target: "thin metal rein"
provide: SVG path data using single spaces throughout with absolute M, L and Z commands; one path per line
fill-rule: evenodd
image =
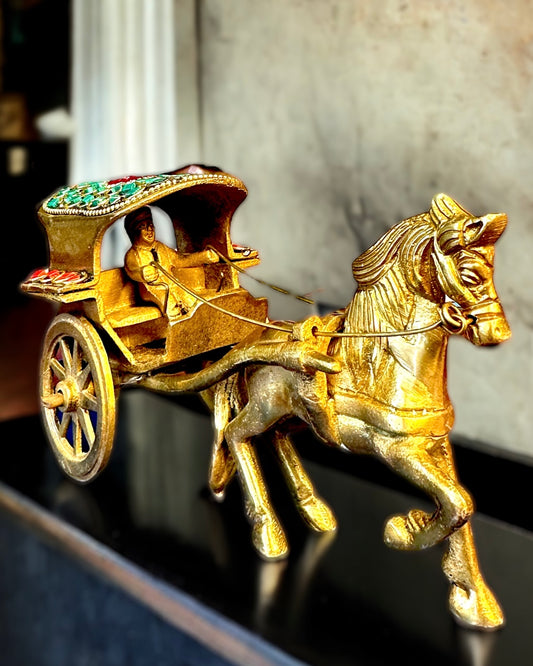
M 167 278 L 171 280 L 190 295 L 211 307 L 212 308 L 237 319 L 260 326 L 289 333 L 291 333 L 293 329 L 290 329 L 259 321 L 232 312 L 213 304 L 186 286 L 178 280 L 157 262 L 153 261 L 151 265 L 159 269 Z
M 306 303 L 311 305 L 315 303 L 315 301 L 273 284 L 251 275 L 245 270 L 237 265 L 213 246 L 209 245 L 206 247 L 213 250 L 223 261 L 236 270 L 253 280 L 270 288 L 271 289 L 283 294 L 288 295 Z
M 216 310 L 240 320 L 263 327 L 288 333 L 292 333 L 293 329 L 279 326 L 265 322 L 261 322 L 227 310 L 210 302 L 186 286 L 178 280 L 157 262 L 153 261 L 151 265 L 159 269 L 164 275 L 178 286 L 183 289 L 190 295 Z M 406 336 L 415 334 L 419 334 L 430 331 L 442 325 L 442 321 L 437 321 L 432 324 L 422 328 L 400 331 L 384 332 L 338 333 L 319 330 L 313 331 L 313 335 L 320 337 L 328 337 L 332 338 L 351 337 L 372 338 Z

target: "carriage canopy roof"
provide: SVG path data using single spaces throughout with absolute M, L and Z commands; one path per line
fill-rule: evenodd
M 106 230 L 117 220 L 132 211 L 149 204 L 156 204 L 168 213 L 177 232 L 177 226 L 192 228 L 197 226 L 197 238 L 204 236 L 216 242 L 216 237 L 229 240 L 229 227 L 232 215 L 247 193 L 246 187 L 240 179 L 214 168 L 192 165 L 172 172 L 154 175 L 130 176 L 110 180 L 92 181 L 61 188 L 42 203 L 38 213 L 48 237 L 50 254 L 50 266 L 72 270 L 86 270 L 93 274 L 99 273 L 101 241 Z

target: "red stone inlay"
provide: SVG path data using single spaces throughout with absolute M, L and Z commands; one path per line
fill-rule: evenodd
M 30 282 L 47 285 L 53 283 L 54 285 L 82 283 L 87 282 L 90 278 L 89 274 L 85 271 L 69 271 L 45 268 L 41 268 L 33 271 L 28 277 L 26 282 Z
M 49 268 L 40 268 L 35 270 L 31 273 L 27 279 L 28 280 L 33 280 L 40 277 L 44 277 L 48 272 Z
M 107 181 L 108 185 L 114 185 L 120 183 L 133 181 L 131 180 L 136 180 L 141 177 L 139 176 L 127 176 L 119 178 Z

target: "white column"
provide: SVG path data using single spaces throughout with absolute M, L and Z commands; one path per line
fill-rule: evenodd
M 73 68 L 71 108 L 76 130 L 72 139 L 69 181 L 74 182 L 122 175 L 170 170 L 180 165 L 179 132 L 185 137 L 184 148 L 190 161 L 198 161 L 199 157 L 190 154 L 198 151 L 199 140 L 193 136 L 198 133 L 197 102 L 193 99 L 197 94 L 196 50 L 194 24 L 194 0 L 73 0 Z M 188 92 L 183 117 L 178 116 L 179 86 Z M 176 63 L 178 52 L 183 62 Z
M 200 161 L 195 16 L 195 0 L 73 0 L 72 90 L 71 111 L 75 128 L 71 143 L 69 182 L 76 183 L 134 174 L 146 174 L 172 170 L 187 162 Z M 122 250 L 117 247 L 118 239 L 106 239 L 102 260 L 107 266 Z M 180 90 L 187 96 L 180 116 L 179 112 Z

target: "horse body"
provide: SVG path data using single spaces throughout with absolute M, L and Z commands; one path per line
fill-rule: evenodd
M 246 366 L 214 387 L 215 441 L 209 485 L 219 498 L 236 470 L 242 485 L 255 548 L 266 558 L 285 557 L 289 549 L 284 533 L 272 507 L 253 445 L 253 437 L 269 431 L 282 468 L 302 516 L 311 527 L 322 532 L 336 529 L 334 514 L 315 491 L 290 440 L 289 423 L 296 418 L 307 423 L 326 444 L 358 453 L 372 454 L 429 495 L 436 502 L 433 514 L 418 509 L 387 519 L 384 540 L 391 548 L 418 550 L 448 539 L 443 568 L 451 582 L 450 607 L 457 618 L 470 626 L 492 629 L 503 624 L 503 613 L 479 571 L 469 519 L 473 512 L 473 500 L 457 479 L 448 435 L 453 423 L 453 412 L 446 386 L 446 358 L 449 333 L 460 333 L 477 345 L 497 344 L 511 335 L 493 284 L 494 245 L 506 226 L 505 215 L 473 216 L 444 194 L 436 196 L 429 212 L 401 222 L 352 263 L 358 288 L 343 317 L 313 318 L 296 326 L 292 334 L 304 344 L 337 360 L 340 371 L 300 372 L 275 364 Z M 287 343 L 291 335 L 267 330 L 249 344 Z M 145 385 L 156 390 L 180 390 L 177 379 L 153 377 Z M 316 330 L 331 333 L 331 337 L 316 337 Z M 343 336 L 335 337 L 342 322 Z

